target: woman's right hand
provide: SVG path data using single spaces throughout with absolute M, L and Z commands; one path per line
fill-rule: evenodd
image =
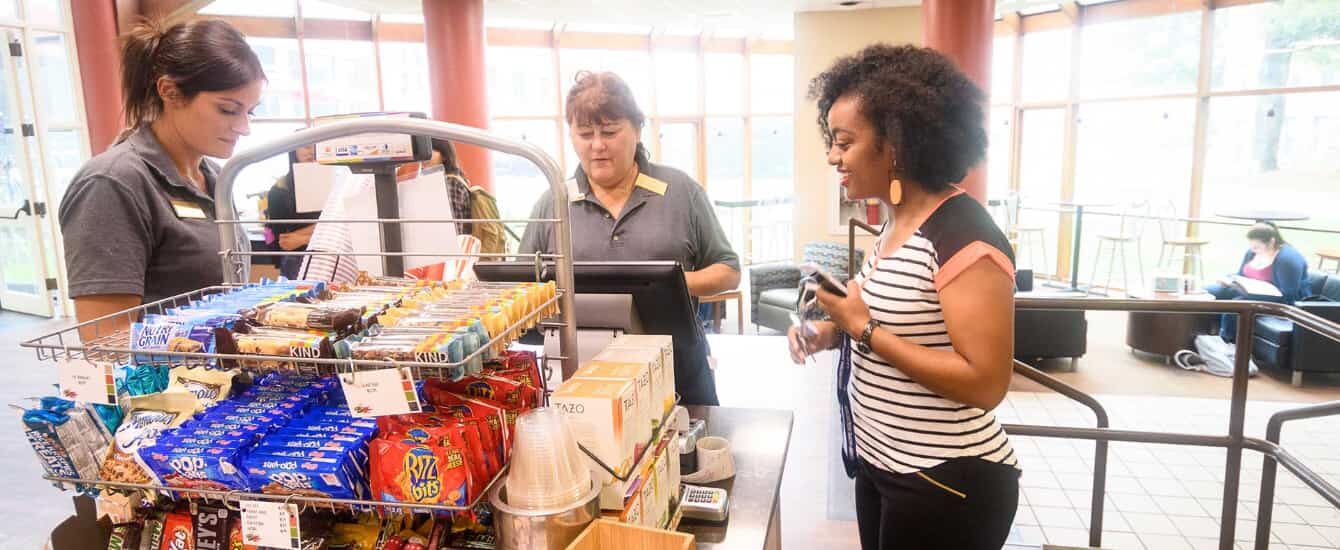
M 811 334 L 801 335 L 801 325 L 792 325 L 787 332 L 788 342 L 792 360 L 796 364 L 803 364 L 808 357 L 818 352 L 835 348 L 837 344 L 838 331 L 836 325 L 830 321 L 815 321 L 806 324 L 814 330 Z

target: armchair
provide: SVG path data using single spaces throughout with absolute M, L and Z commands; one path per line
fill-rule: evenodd
M 797 312 L 799 295 L 798 290 L 801 273 L 798 264 L 778 263 L 751 267 L 749 271 L 751 299 L 750 304 L 751 318 L 757 327 L 767 327 L 784 333 L 791 324 L 790 315 Z M 803 246 L 802 261 L 806 263 L 815 263 L 841 281 L 845 281 L 851 276 L 848 272 L 848 248 L 842 244 L 826 242 L 812 242 Z M 858 265 L 864 261 L 864 251 L 857 249 L 853 251 Z
M 1340 373 L 1340 344 L 1308 330 L 1295 327 L 1293 323 L 1285 319 L 1268 316 L 1257 317 L 1253 333 L 1252 356 L 1262 367 L 1289 370 L 1295 387 L 1301 385 L 1304 372 Z M 1309 277 L 1311 300 L 1300 301 L 1294 306 L 1334 322 L 1340 323 L 1340 276 L 1314 272 Z

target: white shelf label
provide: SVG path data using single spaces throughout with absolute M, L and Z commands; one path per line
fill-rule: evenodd
M 57 361 L 58 373 L 58 381 L 61 397 L 78 402 L 114 405 L 116 401 L 116 393 L 112 364 L 103 362 L 94 362 L 82 359 L 65 359 Z
M 295 504 L 286 504 L 282 502 L 256 501 L 241 501 L 241 520 L 243 540 L 246 545 L 268 547 L 287 550 L 301 550 L 301 544 L 299 526 L 299 507 Z
M 357 417 L 373 417 L 421 412 L 422 408 L 419 402 L 412 373 L 408 367 L 401 367 L 340 374 L 339 378 L 343 387 L 348 406 L 352 414 Z

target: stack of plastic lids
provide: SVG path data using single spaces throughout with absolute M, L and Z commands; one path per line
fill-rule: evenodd
M 506 484 L 508 505 L 527 510 L 563 509 L 578 503 L 591 489 L 591 475 L 564 416 L 556 408 L 536 408 L 520 415 L 516 420 L 512 458 Z

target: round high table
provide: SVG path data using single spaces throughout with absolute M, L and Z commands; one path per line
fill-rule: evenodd
M 1309 219 L 1309 215 L 1298 211 L 1272 208 L 1242 208 L 1216 211 L 1216 215 L 1220 217 L 1255 221 L 1259 222 L 1266 221 L 1300 221 Z

